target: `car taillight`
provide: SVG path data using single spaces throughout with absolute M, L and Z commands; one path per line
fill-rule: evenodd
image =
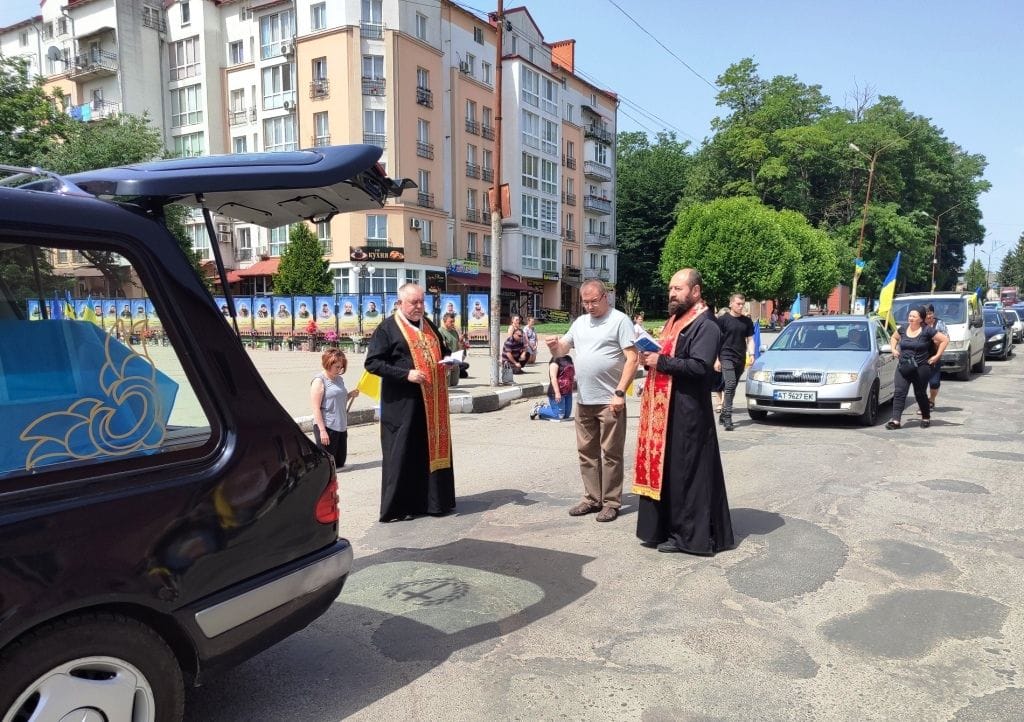
M 322 493 L 317 502 L 315 509 L 315 517 L 318 522 L 324 524 L 329 524 L 337 522 L 339 518 L 339 502 L 337 474 L 332 470 L 330 481 Z

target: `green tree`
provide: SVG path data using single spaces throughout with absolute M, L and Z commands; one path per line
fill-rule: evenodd
M 795 289 L 805 295 L 814 303 L 823 306 L 831 293 L 840 280 L 840 250 L 837 242 L 822 230 L 811 227 L 803 215 L 794 211 L 785 210 L 778 213 L 776 217 L 784 235 L 795 247 L 800 255 L 800 261 L 797 269 Z
M 274 292 L 283 295 L 307 295 L 333 293 L 333 285 L 328 263 L 323 257 L 323 247 L 307 223 L 297 223 L 289 229 L 289 243 L 281 255 L 278 271 L 274 278 Z
M 988 287 L 987 278 L 987 273 L 983 263 L 979 260 L 975 259 L 969 266 L 964 276 L 964 285 L 967 290 L 972 291 L 980 287 L 984 290 Z
M 0 56 L 0 163 L 21 166 L 31 166 L 42 165 L 48 149 L 60 144 L 74 125 L 67 115 L 63 113 L 64 99 L 60 93 L 49 94 L 44 90 L 39 80 L 30 78 L 28 62 L 23 58 Z
M 623 262 L 619 264 L 617 285 L 637 289 L 637 310 L 663 308 L 668 290 L 658 274 L 658 265 L 663 245 L 675 222 L 674 210 L 684 188 L 691 159 L 687 152 L 688 142 L 679 142 L 674 134 L 658 133 L 653 144 L 644 132 L 622 133 L 618 135 L 616 150 L 616 199 L 617 205 L 616 234 L 619 257 Z
M 1018 240 L 1016 247 L 1005 256 L 1002 262 L 999 274 L 999 281 L 1001 285 L 1008 286 L 1017 286 L 1020 291 L 1024 291 L 1024 233 L 1022 233 Z
M 660 272 L 665 284 L 680 268 L 693 267 L 700 271 L 704 280 L 704 296 L 708 303 L 717 306 L 724 306 L 732 292 L 740 292 L 754 299 L 782 298 L 791 299 L 795 296 L 800 252 L 793 240 L 789 238 L 775 211 L 751 198 L 727 198 L 701 204 L 694 204 L 680 212 L 676 225 L 669 235 L 661 257 Z

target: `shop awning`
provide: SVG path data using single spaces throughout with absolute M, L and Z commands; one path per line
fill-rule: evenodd
M 280 258 L 269 258 L 271 259 L 262 260 L 247 268 L 237 271 L 237 275 L 241 278 L 247 277 L 264 276 L 273 275 L 277 273 L 280 261 Z
M 491 282 L 491 274 L 482 272 L 476 275 L 461 274 L 451 273 L 447 274 L 448 281 L 457 283 L 463 286 L 472 287 L 478 287 L 489 289 Z M 506 290 L 526 292 L 537 292 L 537 291 L 508 273 L 502 273 L 501 289 Z

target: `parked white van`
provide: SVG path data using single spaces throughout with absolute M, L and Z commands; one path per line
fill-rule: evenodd
M 944 322 L 948 330 L 949 342 L 941 361 L 942 371 L 956 374 L 959 380 L 970 380 L 971 370 L 981 374 L 985 369 L 985 336 L 981 306 L 976 295 L 972 293 L 946 292 L 939 293 L 901 294 L 893 300 L 893 317 L 898 324 L 905 324 L 909 310 L 913 307 L 933 305 L 937 318 Z

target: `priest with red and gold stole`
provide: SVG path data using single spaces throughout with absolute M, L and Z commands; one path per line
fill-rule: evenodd
M 633 491 L 639 498 L 637 535 L 645 546 L 655 547 L 661 552 L 682 552 L 708 556 L 735 546 L 711 399 L 713 366 L 719 352 L 720 331 L 701 297 L 702 276 L 695 269 L 684 269 L 674 274 L 669 287 L 669 318 L 660 337 L 661 351 L 642 353 L 640 361 L 648 370 L 642 399 Z
M 381 377 L 380 427 L 382 450 L 382 484 L 380 522 L 409 520 L 418 514 L 443 515 L 455 508 L 455 498 L 446 367 L 439 362 L 451 353 L 438 330 L 424 314 L 424 290 L 416 284 L 408 283 L 399 288 L 399 307 L 395 314 L 386 318 L 375 330 L 369 342 L 365 364 L 366 370 Z

